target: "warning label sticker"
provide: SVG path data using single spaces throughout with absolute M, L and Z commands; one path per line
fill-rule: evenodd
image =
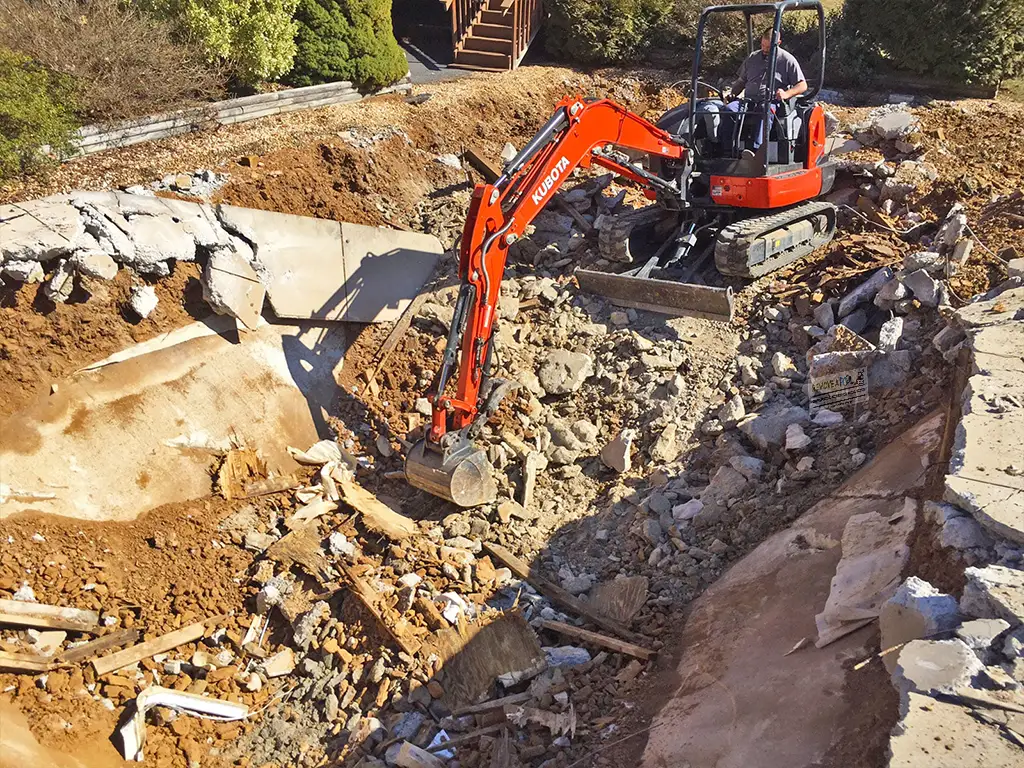
M 835 411 L 848 410 L 857 405 L 867 404 L 868 400 L 868 382 L 867 367 L 838 372 L 810 379 L 810 409 L 813 414 L 816 410 L 826 409 Z

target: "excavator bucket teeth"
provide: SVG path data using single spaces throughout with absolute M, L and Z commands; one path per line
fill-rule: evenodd
M 613 274 L 579 269 L 575 273 L 581 289 L 605 297 L 615 305 L 651 311 L 676 316 L 687 316 L 727 322 L 732 322 L 734 306 L 732 288 L 720 288 L 672 281 Z
M 405 471 L 408 482 L 415 487 L 464 507 L 472 507 L 495 501 L 497 489 L 485 452 L 468 444 L 455 451 L 445 451 L 422 440 L 414 445 L 407 457 Z

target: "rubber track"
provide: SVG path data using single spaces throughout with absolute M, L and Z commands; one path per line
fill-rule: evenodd
M 834 234 L 837 210 L 834 205 L 824 202 L 809 202 L 769 215 L 742 220 L 723 228 L 718 235 L 715 250 L 715 261 L 718 271 L 726 275 L 738 277 L 756 278 L 774 271 L 810 253 L 829 242 Z M 749 264 L 749 251 L 756 239 L 766 233 L 820 213 L 828 214 L 832 227 L 828 233 L 782 253 L 776 254 L 761 262 L 753 265 Z

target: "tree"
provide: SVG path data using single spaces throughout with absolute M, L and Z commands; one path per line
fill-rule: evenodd
M 0 47 L 0 179 L 7 178 L 34 170 L 46 162 L 72 150 L 72 138 L 78 126 L 74 114 L 74 89 L 69 78 L 50 72 L 27 57 Z
M 859 0 L 845 0 L 844 15 L 849 27 L 862 37 L 882 63 L 894 69 L 939 78 L 968 82 L 994 83 L 1024 71 L 1024 0 Z
M 289 80 L 298 86 L 340 80 L 350 80 L 360 87 L 371 88 L 389 85 L 403 77 L 408 71 L 407 61 L 393 34 L 391 15 L 391 0 L 300 0 L 296 15 L 298 26 L 295 65 Z
M 637 60 L 648 50 L 655 39 L 663 33 L 666 20 L 672 8 L 672 0 L 549 0 L 547 7 L 550 12 L 546 33 L 546 48 L 552 55 L 565 60 L 587 64 L 628 62 Z
M 293 17 L 298 0 L 140 0 L 151 10 L 161 16 L 177 21 L 189 36 L 201 44 L 211 61 L 220 60 L 229 64 L 240 81 L 250 86 L 262 81 L 278 79 L 291 69 L 296 51 L 295 40 L 296 26 Z

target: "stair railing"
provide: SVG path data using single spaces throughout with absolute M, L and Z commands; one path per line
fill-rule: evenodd
M 452 40 L 455 54 L 461 51 L 473 25 L 478 21 L 489 0 L 452 0 Z
M 511 67 L 516 68 L 539 30 L 543 12 L 543 5 L 542 0 L 514 0 L 513 11 L 513 47 Z

